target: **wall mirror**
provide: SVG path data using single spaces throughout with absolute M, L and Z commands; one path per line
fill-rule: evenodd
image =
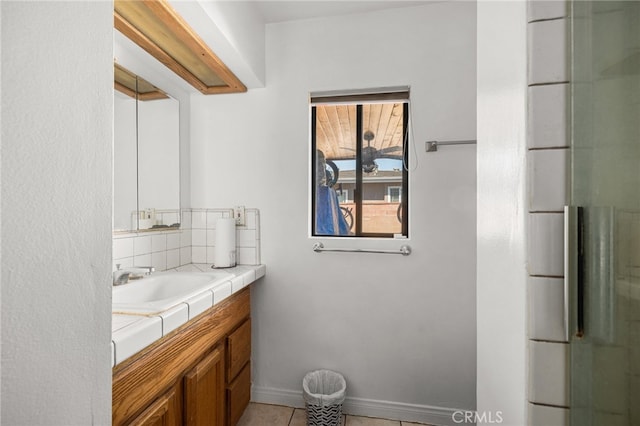
M 180 222 L 179 133 L 179 101 L 171 97 L 164 92 L 138 76 L 115 64 L 114 75 L 114 187 L 113 232 L 132 231 L 163 230 L 173 227 L 178 227 Z

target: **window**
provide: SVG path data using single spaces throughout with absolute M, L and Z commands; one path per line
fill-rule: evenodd
M 349 201 L 349 191 L 348 189 L 340 188 L 337 192 L 338 199 L 341 204 L 348 203 Z
M 387 192 L 388 202 L 393 203 L 400 203 L 401 201 L 401 196 L 402 190 L 401 192 L 402 187 L 400 186 L 388 186 L 387 188 Z
M 333 92 L 311 95 L 312 219 L 312 236 L 334 236 L 392 238 L 398 235 L 408 236 L 408 154 L 407 145 L 409 106 L 408 101 L 409 95 L 408 88 L 399 88 L 337 94 Z

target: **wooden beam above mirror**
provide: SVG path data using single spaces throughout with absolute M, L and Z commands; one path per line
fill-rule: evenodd
M 213 52 L 206 44 L 173 8 L 164 0 L 146 0 L 138 1 L 114 0 L 114 27 L 194 87 L 204 94 L 214 94 L 243 92 L 247 90 L 245 86 Z
M 169 98 L 164 92 L 145 80 L 124 68 L 116 63 L 114 63 L 114 88 L 119 91 L 135 99 L 137 94 L 137 99 L 143 101 Z

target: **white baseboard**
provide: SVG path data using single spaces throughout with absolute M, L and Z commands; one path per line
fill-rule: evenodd
M 252 385 L 251 392 L 251 401 L 261 403 L 287 406 L 289 407 L 304 408 L 305 406 L 303 398 L 302 391 L 295 391 L 258 386 Z
M 454 413 L 462 411 L 458 409 L 412 404 L 357 398 L 347 396 L 343 405 L 343 413 L 347 414 L 413 422 L 418 422 L 446 426 L 455 426 L 459 424 L 454 421 Z M 304 402 L 301 390 L 297 391 L 257 386 L 253 385 L 251 393 L 251 401 L 255 402 L 300 408 L 304 408 Z

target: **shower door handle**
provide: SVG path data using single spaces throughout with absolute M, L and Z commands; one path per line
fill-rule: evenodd
M 576 206 L 565 206 L 564 213 L 564 306 L 564 327 L 565 339 L 569 341 L 570 337 L 583 338 L 584 334 L 585 318 L 585 227 L 584 208 Z

